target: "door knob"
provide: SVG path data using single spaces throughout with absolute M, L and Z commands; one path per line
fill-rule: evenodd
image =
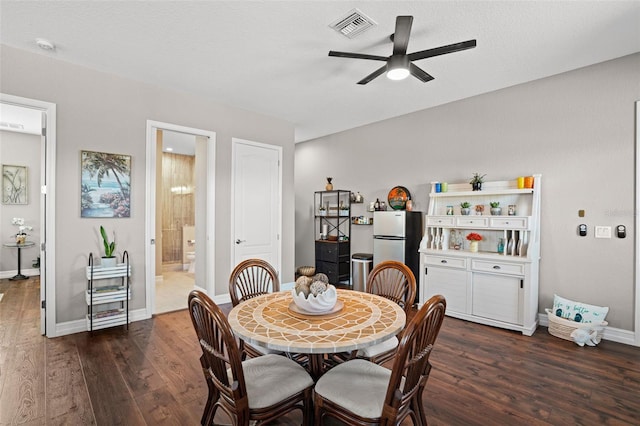
M 242 240 L 238 239 L 234 242 L 237 244 L 242 244 L 240 243 L 246 242 L 246 240 Z

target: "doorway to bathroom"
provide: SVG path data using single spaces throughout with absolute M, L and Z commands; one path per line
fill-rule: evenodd
M 147 201 L 148 224 L 147 267 L 147 308 L 150 315 L 186 309 L 189 292 L 197 287 L 207 290 L 206 282 L 213 282 L 208 277 L 213 276 L 213 264 L 204 260 L 213 255 L 213 215 L 206 206 L 213 206 L 213 201 L 215 133 L 163 123 L 149 121 L 147 128 L 147 177 L 149 186 Z
M 156 183 L 156 193 L 161 207 L 156 210 L 156 223 L 160 224 L 161 234 L 156 243 L 161 255 L 161 267 L 156 277 L 156 298 L 155 313 L 164 313 L 186 308 L 186 302 L 189 292 L 195 287 L 196 245 L 195 223 L 196 215 L 195 205 L 196 195 L 195 175 L 196 167 L 196 135 L 160 129 L 157 142 L 161 151 L 160 172 Z

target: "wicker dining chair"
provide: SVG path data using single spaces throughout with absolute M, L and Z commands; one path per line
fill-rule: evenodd
M 314 411 L 315 425 L 320 426 L 326 416 L 335 418 L 349 425 L 398 425 L 410 416 L 413 424 L 425 426 L 427 422 L 422 397 L 431 368 L 429 358 L 442 324 L 446 308 L 446 302 L 443 296 L 437 295 L 430 298 L 410 321 L 403 334 L 391 370 L 367 360 L 361 359 L 353 359 L 336 366 L 321 377 L 315 384 Z
M 248 259 L 241 262 L 235 267 L 230 276 L 229 283 L 229 291 L 233 307 L 244 301 L 267 293 L 280 291 L 280 283 L 276 272 L 272 265 L 261 259 Z M 240 344 L 243 360 L 247 357 L 251 358 L 273 353 L 280 353 L 259 345 L 251 345 L 241 340 Z
M 368 278 L 366 286 L 367 292 L 384 297 L 400 305 L 405 311 L 407 318 L 413 305 L 416 293 L 416 279 L 412 271 L 403 263 L 396 261 L 385 261 L 378 264 L 371 272 Z M 395 336 L 378 344 L 360 350 L 354 355 L 360 358 L 365 358 L 378 364 L 382 364 L 393 358 L 399 342 L 399 338 Z
M 295 410 L 302 410 L 303 425 L 310 425 L 312 417 L 312 391 L 314 383 L 310 375 L 294 361 L 279 355 L 270 354 L 242 361 L 238 345 L 225 315 L 215 303 L 204 293 L 194 289 L 189 295 L 189 312 L 202 350 L 201 363 L 209 391 L 208 397 L 201 420 L 202 425 L 212 425 L 218 408 L 225 412 L 232 420 L 234 425 L 248 426 L 251 422 L 266 423 Z

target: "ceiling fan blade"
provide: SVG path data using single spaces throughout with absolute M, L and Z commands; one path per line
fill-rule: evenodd
M 411 62 L 409 70 L 411 74 L 422 82 L 426 82 L 430 81 L 434 79 L 434 77 L 427 73 L 423 70 L 417 66 L 412 63 Z
M 423 59 L 470 49 L 476 47 L 476 40 L 474 39 L 449 45 L 421 51 L 415 52 L 408 55 L 409 60 L 412 61 Z
M 395 32 L 393 36 L 394 47 L 393 50 L 393 55 L 405 55 L 407 50 L 412 25 L 413 17 L 411 16 L 398 16 L 396 20 L 396 25 Z
M 363 85 L 368 83 L 385 72 L 387 67 L 384 65 L 375 71 L 358 82 L 357 84 Z
M 387 61 L 388 57 L 373 55 L 356 53 L 344 52 L 334 51 L 330 51 L 328 56 L 339 57 L 350 58 L 363 59 L 383 61 Z

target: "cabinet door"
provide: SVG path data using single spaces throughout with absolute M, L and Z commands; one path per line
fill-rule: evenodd
M 447 311 L 467 313 L 467 271 L 441 267 L 428 267 L 426 271 L 425 281 L 426 285 L 426 293 L 423 297 L 425 302 L 430 297 L 436 294 L 440 294 L 445 297 L 447 305 Z
M 521 278 L 505 276 L 493 274 L 477 273 L 473 273 L 472 284 L 472 314 L 478 316 L 516 324 L 521 323 L 520 314 L 522 310 L 522 303 Z

